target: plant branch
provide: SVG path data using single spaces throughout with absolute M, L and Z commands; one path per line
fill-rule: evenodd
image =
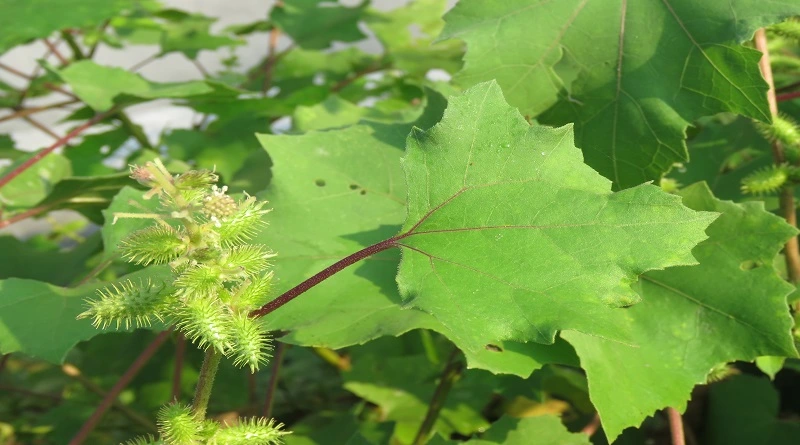
M 46 38 L 41 39 L 52 53 L 60 62 L 64 66 L 69 64 L 69 60 L 61 54 L 55 45 Z
M 107 393 L 100 387 L 82 374 L 78 368 L 70 364 L 64 364 L 61 369 L 65 374 L 73 379 L 83 386 L 89 391 L 101 397 L 106 397 Z M 156 426 L 150 421 L 121 402 L 117 397 L 112 400 L 112 406 L 131 420 L 153 433 L 157 432 Z
M 369 66 L 363 69 L 356 72 L 351 76 L 344 79 L 335 84 L 331 88 L 331 92 L 335 93 L 340 91 L 346 87 L 353 83 L 357 80 L 368 74 L 375 72 L 380 71 L 386 68 L 386 64 L 381 62 Z
M 186 342 L 185 337 L 183 333 L 177 332 L 175 340 L 176 340 L 175 363 L 173 372 L 172 389 L 171 400 L 174 402 L 180 400 L 182 384 L 181 384 L 183 368 L 183 364 L 185 356 Z
M 43 132 L 52 138 L 57 140 L 61 137 L 57 133 L 45 125 L 30 116 L 23 116 L 22 119 L 29 123 L 29 124 Z
M 65 144 L 85 131 L 89 128 L 116 112 L 114 109 L 98 114 L 83 124 L 77 127 L 56 141 L 46 149 L 40 151 L 35 155 L 0 179 L 0 189 L 2 187 L 38 162 L 43 158 Z
M 299 284 L 258 309 L 250 313 L 250 317 L 262 317 L 276 310 L 287 303 L 315 286 L 336 273 L 357 262 L 372 255 L 396 246 L 396 242 L 403 236 L 397 236 L 367 247 L 340 260 Z
M 93 269 L 83 278 L 77 283 L 76 283 L 74 287 L 78 287 L 89 282 L 93 278 L 97 276 L 98 274 L 112 263 L 117 254 L 112 254 L 110 257 L 100 263 Z
M 127 132 L 132 136 L 139 142 L 142 147 L 152 149 L 153 147 L 143 130 L 130 119 L 127 114 L 122 111 L 118 111 L 115 116 L 120 122 Z
M 582 428 L 581 432 L 589 436 L 590 437 L 594 435 L 601 425 L 601 421 L 598 413 L 595 413 L 592 419 L 587 425 Z
M 1 62 L 0 63 L 0 69 L 2 69 L 21 78 L 25 79 L 29 81 L 33 80 L 35 78 L 33 77 L 28 75 L 16 69 Z
M 101 42 L 99 35 L 97 40 L 90 48 L 85 58 L 91 59 L 93 58 Z M 98 35 L 104 34 L 106 29 L 110 23 L 110 19 L 106 19 L 102 24 L 99 29 Z
M 449 358 L 446 366 L 441 376 L 439 383 L 429 404 L 427 412 L 412 444 L 413 445 L 424 445 L 428 440 L 431 432 L 437 420 L 446 400 L 448 394 L 454 383 L 459 377 L 464 366 L 457 360 L 459 349 L 454 349 Z
M 70 105 L 80 102 L 78 101 L 80 100 L 73 99 L 64 101 L 42 106 L 36 107 L 25 108 L 19 109 L 13 113 L 5 116 L 0 117 L 0 122 L 21 118 L 45 111 Z
M 0 229 L 20 221 L 37 215 L 43 213 L 48 210 L 51 206 L 42 206 L 38 207 L 35 207 L 19 213 L 15 214 L 9 218 L 0 220 Z
M 769 87 L 767 98 L 772 116 L 778 116 L 778 109 L 773 78 L 772 74 L 765 30 L 761 28 L 755 32 L 755 47 L 763 54 L 759 63 L 763 76 Z M 800 278 L 800 245 L 795 235 L 785 243 L 784 254 L 789 281 L 796 284 Z M 787 185 L 780 190 L 780 207 L 782 215 L 790 225 L 797 228 L 797 223 L 793 187 Z M 772 151 L 775 165 L 782 165 L 785 161 L 785 156 L 781 144 L 777 142 L 772 142 Z
M 776 89 L 776 92 L 783 92 L 790 91 L 796 88 L 800 87 L 800 81 L 792 83 Z
M 196 419 L 201 421 L 205 419 L 207 408 L 216 374 L 221 358 L 221 354 L 213 347 L 209 347 L 206 351 L 195 390 L 195 394 L 192 406 L 192 410 Z
M 669 422 L 671 434 L 671 441 L 672 445 L 686 445 L 684 434 L 682 415 L 674 408 L 670 407 L 666 409 Z
M 280 36 L 280 30 L 274 26 L 270 31 L 269 36 L 268 51 L 266 60 L 263 67 L 264 75 L 262 86 L 262 94 L 266 94 L 271 85 L 273 69 L 276 61 L 276 54 L 279 36 Z
M 163 331 L 144 349 L 106 395 L 89 418 L 82 426 L 78 432 L 71 440 L 68 445 L 79 445 L 83 443 L 91 432 L 99 422 L 102 417 L 122 391 L 138 373 L 141 369 L 152 357 L 163 343 L 169 338 L 172 328 Z
M 795 92 L 787 93 L 776 96 L 776 101 L 779 102 L 787 101 L 792 100 L 798 98 L 800 98 L 800 91 Z
M 279 373 L 281 368 L 284 354 L 285 344 L 281 342 L 277 342 L 273 359 L 273 363 L 272 367 L 264 405 L 262 412 L 262 416 L 268 419 L 272 417 L 272 411 L 274 396 L 276 392 Z

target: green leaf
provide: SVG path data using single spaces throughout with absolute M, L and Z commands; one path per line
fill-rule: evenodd
M 768 375 L 771 380 L 774 380 L 775 376 L 783 367 L 787 357 L 773 356 L 763 356 L 761 357 L 757 357 L 755 361 L 756 366 L 763 372 Z
M 711 368 L 720 363 L 738 360 L 751 361 L 762 355 L 797 356 L 791 334 L 792 321 L 785 298 L 794 288 L 780 278 L 772 267 L 773 259 L 786 240 L 798 232 L 781 219 L 763 210 L 763 204 L 756 202 L 740 204 L 715 199 L 703 183 L 687 188 L 682 193 L 684 205 L 696 210 L 722 212 L 721 216 L 708 229 L 709 238 L 692 250 L 700 265 L 691 267 L 676 267 L 644 274 L 636 287 L 644 302 L 618 314 L 616 322 L 619 329 L 632 329 L 634 346 L 630 346 L 576 332 L 565 332 L 561 335 L 575 347 L 589 380 L 591 398 L 599 413 L 607 436 L 612 440 L 626 427 L 638 425 L 656 410 L 670 405 L 682 411 L 695 384 L 704 383 Z
M 346 7 L 337 2 L 333 3 L 322 0 L 296 0 L 276 5 L 272 10 L 270 17 L 274 24 L 294 40 L 297 45 L 306 49 L 324 49 L 329 47 L 333 41 L 352 42 L 360 40 L 366 37 L 358 28 L 358 23 L 364 14 L 366 7 L 366 1 L 355 7 Z M 328 3 L 323 8 L 320 3 Z
M 14 208 L 26 208 L 34 206 L 48 195 L 59 181 L 71 175 L 72 169 L 70 161 L 62 155 L 54 153 L 50 153 L 17 176 L 0 189 L 0 204 Z M 37 154 L 30 154 L 23 157 L 4 169 L 0 170 L 0 178 L 6 175 Z
M 552 2 L 541 0 L 510 0 L 498 5 L 473 0 L 462 1 L 447 14 L 443 38 L 457 37 L 468 42 L 465 67 L 455 80 L 467 86 L 496 78 L 513 104 L 528 116 L 540 115 L 541 122 L 558 125 L 575 122 L 576 145 L 582 148 L 587 163 L 622 188 L 656 179 L 674 163 L 686 160 L 685 131 L 689 122 L 701 116 L 730 111 L 764 121 L 771 120 L 765 94 L 767 87 L 757 68 L 761 53 L 738 44 L 751 38 L 756 29 L 798 12 L 797 2 L 785 0 L 767 3 L 755 0 L 743 0 L 735 2 L 698 2 L 691 0 L 643 0 L 632 2 L 571 0 Z
M 504 100 L 498 85 L 493 82 L 475 86 L 461 96 L 453 97 L 442 121 L 427 132 L 417 130 L 410 135 L 404 164 L 409 192 L 408 215 L 396 242 L 405 249 L 397 279 L 406 305 L 430 313 L 451 332 L 447 335 L 464 350 L 475 353 L 498 341 L 553 343 L 558 330 L 573 330 L 620 341 L 630 341 L 629 333 L 619 327 L 620 308 L 640 301 L 630 285 L 646 270 L 696 263 L 689 250 L 706 237 L 703 231 L 716 216 L 712 213 L 692 211 L 681 205 L 680 198 L 665 193 L 650 184 L 611 194 L 610 182 L 582 163 L 580 152 L 571 144 L 572 129 L 531 126 Z
M 740 375 L 711 386 L 711 390 L 706 428 L 707 433 L 704 442 L 713 445 L 788 445 L 795 444 L 800 436 L 800 423 L 786 419 L 778 418 L 779 410 L 779 395 L 767 379 L 746 375 Z
M 444 26 L 444 22 L 441 18 L 447 8 L 447 0 L 415 0 L 404 6 L 387 12 L 369 9 L 366 22 L 383 46 L 394 67 L 404 70 L 414 75 L 424 75 L 429 69 L 442 69 L 448 72 L 456 72 L 461 66 L 460 58 L 463 54 L 461 43 L 454 41 L 433 43 L 434 38 L 439 35 Z M 413 28 L 419 32 L 412 32 Z
M 119 148 L 130 138 L 130 134 L 123 128 L 118 128 L 113 130 L 101 133 L 88 135 L 83 136 L 81 142 L 64 151 L 64 155 L 72 162 L 74 176 L 82 176 L 105 175 L 117 172 L 118 171 L 103 164 L 103 161 L 107 158 Z
M 89 284 L 75 288 L 64 288 L 37 281 L 13 278 L 0 281 L 0 352 L 4 353 L 19 352 L 57 364 L 62 362 L 68 351 L 80 341 L 87 340 L 103 332 L 93 327 L 89 320 L 76 320 L 77 315 L 86 310 L 85 299 L 94 297 L 96 290 L 110 283 Z M 152 267 L 125 276 L 116 282 L 131 280 L 135 283 L 148 280 L 166 280 L 171 276 L 168 267 Z
M 55 31 L 67 28 L 79 28 L 98 24 L 105 19 L 114 16 L 134 4 L 134 0 L 62 0 L 55 6 L 51 0 L 0 0 L 0 10 L 4 11 L 0 17 L 0 27 L 3 31 L 0 35 L 0 54 L 15 46 L 36 38 L 45 38 Z
M 203 131 L 179 129 L 171 132 L 163 137 L 162 143 L 167 146 L 167 152 L 172 159 L 185 160 L 193 160 L 196 167 L 216 171 L 221 177 L 220 182 L 226 185 L 233 180 L 238 172 L 247 166 L 247 162 L 254 152 L 261 151 L 254 133 L 266 131 L 269 124 L 266 118 L 243 113 L 237 117 L 214 122 Z M 270 174 L 267 167 L 262 174 Z M 259 190 L 248 189 L 249 192 L 255 192 Z
M 241 45 L 243 41 L 225 36 L 210 34 L 210 28 L 216 19 L 200 14 L 189 14 L 179 10 L 170 9 L 160 11 L 157 15 L 168 20 L 162 26 L 163 32 L 160 43 L 163 55 L 172 52 L 180 52 L 189 58 L 196 59 L 200 50 L 215 50 L 219 48 Z
M 558 417 L 550 415 L 544 415 L 520 419 L 515 419 L 505 416 L 493 424 L 481 438 L 468 441 L 465 445 L 488 445 L 492 444 L 507 445 L 590 445 L 589 436 L 582 433 L 573 433 L 569 432 Z
M 142 99 L 173 98 L 178 98 L 207 95 L 219 91 L 204 81 L 192 81 L 173 83 L 157 83 L 148 81 L 139 75 L 125 70 L 121 68 L 99 65 L 92 61 L 87 60 L 74 63 L 57 72 L 62 80 L 70 86 L 75 94 L 88 105 L 96 110 L 101 111 L 110 109 L 119 95 L 127 95 Z
M 92 235 L 84 242 L 69 250 L 48 250 L 37 248 L 30 242 L 24 242 L 12 236 L 0 236 L 0 252 L 13 252 L 13 255 L 5 255 L 0 261 L 0 279 L 13 278 L 22 278 L 42 281 L 52 284 L 65 286 L 71 283 L 81 274 L 86 272 L 86 263 L 88 259 L 102 248 L 100 237 L 96 235 Z

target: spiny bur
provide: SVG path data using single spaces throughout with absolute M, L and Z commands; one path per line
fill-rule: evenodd
M 213 172 L 205 170 L 190 171 L 174 176 L 157 160 L 131 168 L 131 177 L 149 189 L 144 195 L 145 199 L 159 199 L 160 211 L 152 214 L 115 213 L 115 218 L 152 218 L 153 226 L 132 233 L 119 244 L 121 255 L 129 262 L 142 265 L 169 264 L 172 275 L 166 282 L 119 282 L 97 292 L 97 297 L 87 300 L 88 309 L 77 318 L 90 318 L 97 328 L 149 326 L 155 320 L 171 324 L 201 349 L 213 348 L 217 352 L 232 359 L 235 365 L 255 371 L 269 360 L 271 347 L 268 331 L 263 322 L 249 317 L 249 313 L 265 303 L 273 276 L 269 260 L 275 255 L 262 245 L 248 243 L 264 226 L 265 204 L 248 195 L 238 200 L 227 194 L 227 187 L 217 187 L 218 176 Z M 133 444 L 229 444 L 240 443 L 272 445 L 282 443 L 282 425 L 266 419 L 242 420 L 238 425 L 226 428 L 212 421 L 197 417 L 188 406 L 173 404 L 162 409 L 158 416 L 160 439 L 139 438 Z

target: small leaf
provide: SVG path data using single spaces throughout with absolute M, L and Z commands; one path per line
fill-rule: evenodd
M 108 110 L 113 106 L 117 97 L 123 94 L 143 99 L 172 98 L 178 98 L 207 95 L 216 92 L 215 88 L 205 82 L 199 81 L 190 81 L 178 83 L 156 83 L 148 81 L 139 75 L 120 68 L 100 65 L 87 60 L 73 63 L 58 72 L 62 80 L 72 87 L 74 93 L 88 105 L 98 111 Z M 102 83 L 96 80 L 103 79 Z
M 273 8 L 270 17 L 274 24 L 293 39 L 301 47 L 307 49 L 324 49 L 330 46 L 333 41 L 350 42 L 360 40 L 366 37 L 358 28 L 358 22 L 361 18 L 366 8 L 366 3 L 353 7 L 347 7 L 337 3 L 321 8 L 320 4 L 325 0 L 296 0 L 291 2 L 281 3 Z

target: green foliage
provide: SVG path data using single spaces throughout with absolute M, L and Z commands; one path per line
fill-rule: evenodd
M 670 1 L 648 0 L 634 7 L 634 3 L 565 1 L 554 4 L 537 0 L 517 0 L 505 2 L 501 8 L 478 1 L 465 0 L 447 14 L 443 37 L 464 39 L 468 46 L 464 68 L 456 80 L 468 86 L 495 77 L 513 105 L 519 107 L 523 114 L 539 117 L 542 122 L 558 125 L 574 122 L 576 126 L 576 144 L 583 150 L 586 163 L 624 189 L 657 178 L 674 163 L 686 160 L 685 133 L 690 120 L 725 111 L 731 111 L 763 121 L 771 120 L 764 96 L 767 86 L 760 78 L 757 63 L 761 54 L 739 43 L 751 37 L 757 28 L 797 12 L 797 7 L 790 2 L 779 2 L 766 5 L 757 1 L 744 1 L 731 5 L 719 2 Z
M 797 230 L 791 224 L 800 194 L 800 37 L 797 1 L 585 0 L 509 0 L 504 2 L 411 0 L 394 9 L 370 0 L 299 0 L 235 6 L 239 24 L 199 6 L 183 10 L 151 0 L 0 1 L 0 388 L 0 443 L 353 445 L 656 443 L 671 435 L 664 408 L 685 412 L 684 430 L 697 443 L 796 443 L 800 410 L 794 394 L 800 368 Z M 768 52 L 773 76 L 761 76 L 760 52 Z M 778 111 L 768 98 L 765 78 L 772 78 Z M 41 143 L 18 129 L 47 134 Z

